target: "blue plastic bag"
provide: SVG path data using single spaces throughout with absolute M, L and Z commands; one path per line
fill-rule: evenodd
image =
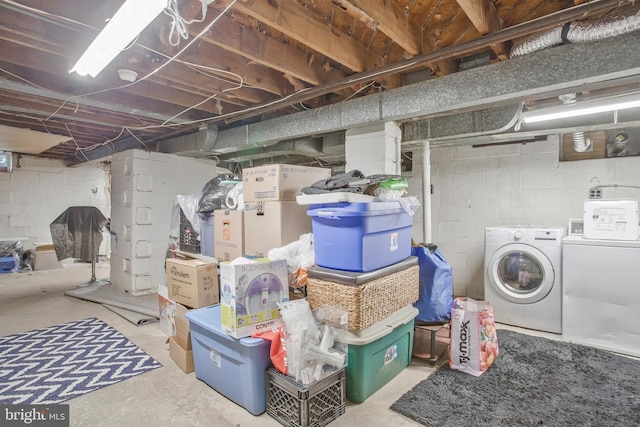
M 412 255 L 418 257 L 419 261 L 419 300 L 413 305 L 420 311 L 416 318 L 416 323 L 443 323 L 449 321 L 451 316 L 451 308 L 453 300 L 453 290 L 452 269 L 435 244 L 428 245 L 412 246 Z

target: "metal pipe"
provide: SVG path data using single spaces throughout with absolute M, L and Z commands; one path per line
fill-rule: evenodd
M 456 45 L 450 46 L 376 69 L 358 73 L 341 80 L 302 90 L 297 93 L 278 101 L 271 102 L 262 106 L 258 106 L 247 112 L 231 113 L 226 115 L 213 118 L 208 122 L 217 122 L 223 120 L 228 124 L 244 119 L 256 116 L 339 90 L 347 88 L 360 83 L 366 83 L 383 76 L 415 69 L 437 61 L 459 57 L 478 50 L 490 45 L 503 42 L 530 35 L 534 33 L 552 28 L 564 23 L 609 11 L 627 4 L 633 4 L 635 0 L 602 0 L 587 2 L 561 11 L 506 28 L 470 41 Z
M 423 243 L 432 243 L 431 214 L 431 179 L 430 172 L 431 174 L 430 157 L 430 145 L 429 141 L 423 141 L 421 145 L 422 149 L 421 157 L 422 161 L 422 187 L 423 227 Z

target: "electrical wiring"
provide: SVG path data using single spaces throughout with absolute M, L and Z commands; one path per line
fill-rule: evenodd
M 373 81 L 371 82 L 357 90 L 352 94 L 345 99 L 345 101 L 350 99 L 354 96 L 360 92 L 373 85 L 374 85 L 375 81 Z
M 1 71 L 9 75 L 35 87 L 39 89 L 45 90 L 46 89 L 28 80 L 9 71 L 2 68 L 0 68 L 0 72 Z
M 205 0 L 201 0 L 202 10 L 202 18 L 200 19 L 187 21 L 181 17 L 178 6 L 177 0 L 169 0 L 168 5 L 163 12 L 171 18 L 171 27 L 168 42 L 173 46 L 178 46 L 181 39 L 188 39 L 189 35 L 187 26 L 193 23 L 203 22 L 205 20 L 207 11 L 207 5 Z
M 144 147 L 149 151 L 150 151 L 150 148 L 139 138 L 127 127 L 125 127 L 125 128 L 134 139 L 135 139 Z
M 195 37 L 178 52 L 160 66 L 144 76 L 133 82 L 114 88 L 109 88 L 80 95 L 69 96 L 58 108 L 58 109 L 44 120 L 48 120 L 52 117 L 71 99 L 90 96 L 121 89 L 127 88 L 146 80 L 166 67 L 185 51 L 196 41 L 202 37 L 236 2 L 238 0 L 233 0 L 227 7 Z
M 69 135 L 76 146 L 77 150 L 78 151 L 82 154 L 86 161 L 88 162 L 89 160 L 86 156 L 82 150 L 79 146 L 76 140 L 70 130 L 67 124 L 65 122 L 65 127 Z
M 125 89 L 148 79 L 159 72 L 170 63 L 175 61 L 191 68 L 211 78 L 218 79 L 227 83 L 237 83 L 234 86 L 212 95 L 193 105 L 188 107 L 161 123 L 138 126 L 124 126 L 119 135 L 106 141 L 102 145 L 109 144 L 121 137 L 126 132 L 131 133 L 140 143 L 144 145 L 141 138 L 134 135 L 134 132 L 149 129 L 174 128 L 178 126 L 183 126 L 216 121 L 227 120 L 236 116 L 282 103 L 286 103 L 288 99 L 303 98 L 310 90 L 313 94 L 313 88 L 305 88 L 285 96 L 281 96 L 274 100 L 240 110 L 218 115 L 210 115 L 202 119 L 190 120 L 180 120 L 172 121 L 190 111 L 228 91 L 237 90 L 243 87 L 253 87 L 250 85 L 246 85 L 241 75 L 181 60 L 178 57 L 195 42 L 203 37 L 220 18 L 231 9 L 237 0 L 233 0 L 196 36 L 191 39 L 179 52 L 171 57 L 165 56 L 169 59 L 157 68 L 134 82 L 115 87 L 80 95 L 73 95 L 64 100 L 55 111 L 43 120 L 37 119 L 43 123 L 53 119 L 67 103 L 76 100 L 76 110 L 78 106 L 78 100 L 82 97 L 86 97 L 111 91 Z M 171 18 L 176 20 L 174 32 L 186 31 L 183 25 L 194 21 L 186 21 L 177 13 Z M 350 99 L 376 83 L 371 81 L 346 98 Z M 214 70 L 218 73 L 224 73 L 233 77 L 228 79 L 220 76 L 215 76 L 205 72 L 205 70 Z M 170 0 L 167 10 L 177 11 L 177 0 Z M 197 22 L 205 21 L 206 3 L 202 0 L 203 16 Z M 310 109 L 299 100 L 296 104 L 302 109 Z M 404 64 L 396 69 L 408 68 L 412 64 Z M 176 34 L 172 37 L 175 42 Z M 154 50 L 141 46 L 145 49 Z

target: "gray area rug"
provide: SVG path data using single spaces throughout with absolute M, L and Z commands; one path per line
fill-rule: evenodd
M 498 330 L 499 356 L 489 370 L 479 377 L 452 370 L 445 364 L 394 403 L 391 409 L 426 426 L 440 427 L 469 426 L 640 426 L 640 361 L 590 347 L 526 335 L 512 331 Z
M 159 312 L 157 295 L 152 295 L 134 296 L 128 293 L 112 288 L 109 283 L 101 285 L 92 285 L 85 287 L 79 287 L 65 292 L 65 295 L 101 304 L 106 308 L 118 314 L 137 326 L 141 326 L 159 321 Z

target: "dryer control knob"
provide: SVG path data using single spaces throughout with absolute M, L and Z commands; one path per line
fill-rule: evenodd
M 517 230 L 514 234 L 514 240 L 518 241 L 522 239 L 524 237 L 524 233 L 520 230 Z

